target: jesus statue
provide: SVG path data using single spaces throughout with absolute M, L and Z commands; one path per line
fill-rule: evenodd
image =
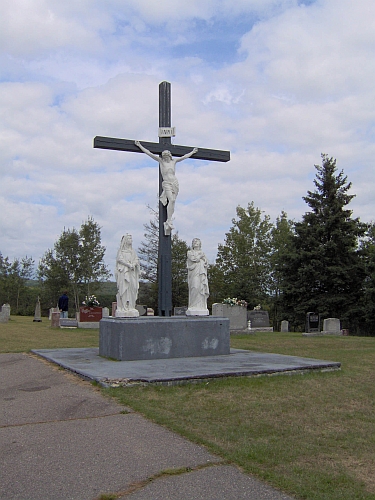
M 173 229 L 172 218 L 174 212 L 176 199 L 179 191 L 179 184 L 175 174 L 176 167 L 176 163 L 186 159 L 198 152 L 198 148 L 194 148 L 191 152 L 177 158 L 173 158 L 171 152 L 167 150 L 163 151 L 160 156 L 154 154 L 144 147 L 139 141 L 135 141 L 135 144 L 146 154 L 159 163 L 162 177 L 163 180 L 162 185 L 163 190 L 159 198 L 162 204 L 167 207 L 167 220 L 164 224 L 164 229 L 165 235 L 169 235 L 172 229 Z

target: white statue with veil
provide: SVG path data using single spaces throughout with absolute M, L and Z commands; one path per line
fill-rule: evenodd
M 117 251 L 115 276 L 117 284 L 117 306 L 115 316 L 118 317 L 135 317 L 139 316 L 139 313 L 135 306 L 138 294 L 139 286 L 140 263 L 135 251 L 132 247 L 132 236 L 128 234 L 122 237 L 122 238 L 119 250 Z
M 199 238 L 194 238 L 192 242 L 192 248 L 187 253 L 188 282 L 189 296 L 188 308 L 185 315 L 192 316 L 208 316 L 209 312 L 207 306 L 207 300 L 209 296 L 209 290 L 207 273 L 208 271 L 208 262 L 206 257 L 201 248 L 201 242 Z

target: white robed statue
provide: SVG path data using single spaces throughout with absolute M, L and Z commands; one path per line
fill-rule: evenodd
M 122 238 L 116 259 L 116 267 L 115 276 L 117 284 L 117 306 L 115 316 L 118 317 L 135 317 L 139 316 L 139 313 L 135 306 L 138 294 L 140 265 L 139 260 L 132 246 L 132 236 L 128 234 L 122 237 Z
M 208 266 L 207 258 L 201 248 L 201 240 L 195 237 L 192 242 L 192 249 L 187 252 L 188 283 L 189 293 L 189 297 L 188 310 L 186 311 L 186 315 L 197 316 L 208 316 L 209 312 L 207 306 L 207 300 L 209 296 L 209 290 L 207 274 Z

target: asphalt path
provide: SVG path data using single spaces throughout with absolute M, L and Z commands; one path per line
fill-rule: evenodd
M 220 457 L 210 454 L 204 447 L 196 445 L 166 429 L 149 421 L 135 412 L 102 395 L 98 389 L 74 375 L 32 354 L 0 354 L 1 405 L 0 422 L 0 500 L 97 500 L 103 494 L 115 494 L 119 498 L 142 500 L 199 500 L 223 500 L 292 500 L 288 496 L 243 473 L 236 466 L 225 464 Z

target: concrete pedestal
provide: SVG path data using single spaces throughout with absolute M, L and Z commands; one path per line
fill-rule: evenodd
M 230 354 L 229 318 L 209 317 L 202 318 L 198 317 L 141 317 L 135 318 L 116 318 L 110 317 L 101 319 L 99 327 L 99 355 L 122 361 L 144 360 L 223 355 Z

